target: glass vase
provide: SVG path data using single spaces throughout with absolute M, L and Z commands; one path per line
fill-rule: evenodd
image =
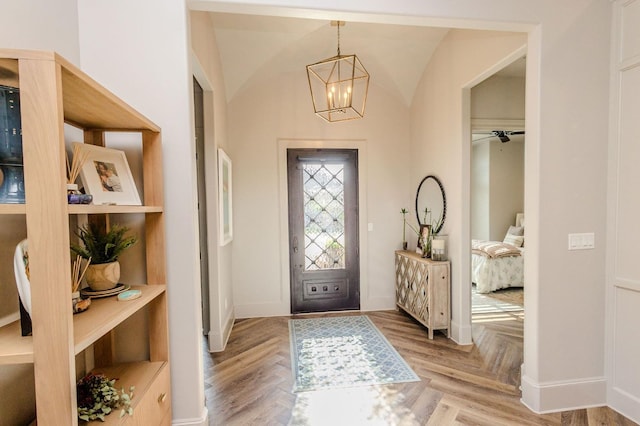
M 0 85 L 0 203 L 24 203 L 25 201 L 21 124 L 19 89 L 11 87 Z

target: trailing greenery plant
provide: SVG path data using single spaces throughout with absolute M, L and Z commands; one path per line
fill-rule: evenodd
M 103 375 L 99 374 L 88 374 L 77 383 L 77 388 L 78 418 L 84 421 L 99 420 L 105 422 L 105 416 L 110 414 L 114 410 L 121 409 L 120 418 L 126 414 L 133 415 L 133 410 L 131 403 L 133 396 L 134 387 L 130 386 L 128 394 L 122 388 L 119 392 L 115 387 L 115 383 L 117 379 L 110 379 Z
M 137 236 L 125 236 L 129 228 L 117 225 L 112 225 L 109 230 L 105 230 L 100 226 L 94 223 L 88 223 L 81 227 L 76 231 L 76 235 L 81 239 L 83 245 L 71 244 L 71 250 L 76 254 L 86 259 L 91 259 L 91 264 L 100 264 L 109 263 L 118 260 L 119 255 L 126 249 L 137 243 Z

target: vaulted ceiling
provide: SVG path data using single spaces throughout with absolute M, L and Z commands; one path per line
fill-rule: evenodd
M 253 79 L 269 78 L 281 73 L 299 72 L 306 76 L 306 65 L 334 56 L 337 52 L 337 27 L 331 25 L 330 21 L 322 20 L 220 13 L 211 13 L 222 63 L 228 101 L 232 100 Z M 444 28 L 351 22 L 347 22 L 340 30 L 340 48 L 342 54 L 356 54 L 371 76 L 371 83 L 379 86 L 401 99 L 406 105 L 410 105 L 415 89 L 429 60 L 448 30 Z
M 337 27 L 327 20 L 272 16 L 210 12 L 222 63 L 227 98 L 229 102 L 247 85 L 269 79 L 283 73 L 299 72 L 306 77 L 306 66 L 337 54 Z M 410 105 L 418 83 L 431 57 L 449 30 L 448 28 L 360 22 L 346 22 L 340 29 L 340 46 L 342 54 L 356 54 L 371 76 L 371 82 L 398 97 L 406 106 Z M 524 77 L 525 62 L 523 58 L 499 73 L 505 76 Z

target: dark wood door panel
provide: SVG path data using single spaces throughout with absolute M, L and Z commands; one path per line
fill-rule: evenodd
M 358 197 L 357 150 L 289 149 L 288 154 L 289 235 L 290 249 L 291 313 L 334 311 L 359 309 Z

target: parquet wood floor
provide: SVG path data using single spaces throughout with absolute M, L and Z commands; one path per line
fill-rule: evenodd
M 325 391 L 292 393 L 293 380 L 291 366 L 288 327 L 289 316 L 236 320 L 225 352 L 211 354 L 204 350 L 206 399 L 211 425 L 407 425 L 573 425 L 578 426 L 611 425 L 630 426 L 635 424 L 607 407 L 542 415 L 535 415 L 521 403 L 519 387 L 523 332 L 522 318 L 512 316 L 502 321 L 474 323 L 473 330 L 475 345 L 459 346 L 437 331 L 434 340 L 428 340 L 426 330 L 405 313 L 394 311 L 365 312 L 422 380 L 418 382 Z M 339 315 L 356 315 L 361 313 L 340 313 Z

